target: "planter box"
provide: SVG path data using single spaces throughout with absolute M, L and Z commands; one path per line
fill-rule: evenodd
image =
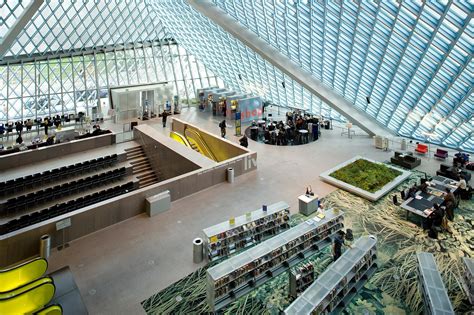
M 411 172 L 398 168 L 360 156 L 356 156 L 320 174 L 320 178 L 324 181 L 335 186 L 345 190 L 362 197 L 371 201 L 375 201 L 379 199 L 405 180 L 407 178 L 410 176 Z M 347 183 L 330 176 L 332 173 L 354 162 L 361 159 L 374 163 L 378 164 L 382 164 L 390 168 L 401 172 L 401 174 L 385 185 L 380 189 L 373 193 L 362 189 Z

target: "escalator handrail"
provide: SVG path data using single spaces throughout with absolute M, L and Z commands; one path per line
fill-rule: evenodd
M 185 133 L 189 132 L 193 133 L 202 144 L 203 148 L 207 151 L 209 157 L 215 161 L 217 162 L 218 161 L 217 159 L 204 140 L 198 132 L 192 129 L 185 128 L 184 130 L 184 134 L 187 139 L 188 135 Z M 193 136 L 192 138 L 196 141 L 196 140 Z
M 191 145 L 189 141 L 186 137 L 179 133 L 174 131 L 172 131 L 169 133 L 177 136 L 184 142 L 184 143 L 187 147 L 191 147 Z

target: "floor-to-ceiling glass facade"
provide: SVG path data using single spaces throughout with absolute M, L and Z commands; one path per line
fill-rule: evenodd
M 11 63 L 0 67 L 0 122 L 19 120 L 53 115 L 83 112 L 91 116 L 91 109 L 100 104 L 103 116 L 107 117 L 109 103 L 108 98 L 108 87 L 124 86 L 158 82 L 172 82 L 174 95 L 179 95 L 182 104 L 188 104 L 188 100 L 196 99 L 196 90 L 201 87 L 216 86 L 223 86 L 223 82 L 217 78 L 213 73 L 172 40 L 137 45 L 124 49 L 115 49 L 104 52 L 93 52 L 88 54 L 72 55 L 27 62 Z

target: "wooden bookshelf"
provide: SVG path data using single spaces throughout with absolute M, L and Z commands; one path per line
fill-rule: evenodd
M 336 233 L 343 228 L 343 211 L 327 210 L 323 219 L 317 218 L 308 220 L 259 244 L 212 267 L 207 270 L 207 300 L 213 312 L 220 309 L 285 271 L 327 246 L 331 244 Z
M 351 248 L 344 252 L 338 260 L 332 264 L 285 310 L 284 314 L 339 314 L 349 304 L 351 300 L 364 285 L 368 279 L 374 272 L 376 268 L 376 240 L 375 236 L 364 236 L 355 241 Z
M 314 265 L 308 263 L 299 267 L 295 270 L 291 270 L 289 273 L 289 295 L 294 298 L 297 298 L 299 294 L 300 294 L 314 282 Z
M 421 252 L 417 253 L 419 282 L 421 293 L 423 297 L 425 310 L 425 314 L 442 314 L 444 315 L 455 314 L 453 309 L 435 261 L 434 257 L 431 253 Z
M 471 305 L 474 305 L 474 259 L 473 259 L 465 257 L 462 258 L 463 262 L 463 266 L 464 272 L 463 271 L 462 285 L 469 300 Z
M 260 209 L 250 212 L 250 215 L 243 215 L 235 218 L 235 223 L 231 225 L 229 221 L 223 222 L 205 229 L 203 231 L 205 243 L 205 250 L 206 256 L 209 261 L 215 261 L 238 252 L 251 246 L 259 243 L 289 228 L 289 205 L 285 202 L 279 202 L 274 204 L 267 206 L 267 210 Z

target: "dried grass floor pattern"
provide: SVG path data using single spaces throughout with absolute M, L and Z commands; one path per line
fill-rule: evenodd
M 455 221 L 450 223 L 452 234 L 446 233 L 440 234 L 438 240 L 430 239 L 420 226 L 406 219 L 404 210 L 392 203 L 392 195 L 418 181 L 423 174 L 415 172 L 410 178 L 385 197 L 374 203 L 341 190 L 337 190 L 324 198 L 323 203 L 326 208 L 337 208 L 345 212 L 345 228 L 353 229 L 355 238 L 361 235 L 372 234 L 378 236 L 378 270 L 346 309 L 343 313 L 350 314 L 421 314 L 423 309 L 422 298 L 418 289 L 416 252 L 423 251 L 434 253 L 451 301 L 457 314 L 468 314 L 471 309 L 464 291 L 460 288 L 459 281 L 461 274 L 461 256 L 472 257 L 474 250 L 474 201 L 462 201 L 455 213 Z M 205 314 L 209 312 L 206 300 L 206 267 L 203 267 L 151 297 L 141 303 L 147 314 Z M 233 303 L 218 313 L 229 314 L 278 314 L 292 302 L 288 294 L 288 273 L 286 272 L 256 289 Z M 331 262 L 330 248 L 326 249 L 301 263 L 311 262 L 315 267 L 316 276 L 324 271 Z M 302 222 L 308 218 L 296 213 L 291 219 L 292 226 Z

